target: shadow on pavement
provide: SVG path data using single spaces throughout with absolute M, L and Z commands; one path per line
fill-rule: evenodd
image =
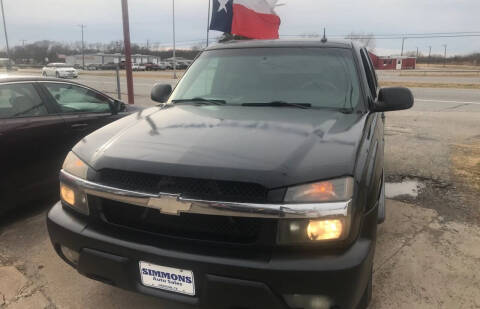
M 0 235 L 2 231 L 10 225 L 40 214 L 43 212 L 46 213 L 50 207 L 54 205 L 58 201 L 58 197 L 59 196 L 55 195 L 48 198 L 39 199 L 29 203 L 23 204 L 18 205 L 5 213 L 0 214 Z

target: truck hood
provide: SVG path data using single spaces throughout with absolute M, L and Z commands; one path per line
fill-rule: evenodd
M 364 128 L 366 116 L 361 114 L 345 114 L 331 110 L 262 107 L 220 106 L 198 106 L 184 105 L 165 108 L 156 107 L 137 112 L 105 127 L 86 137 L 74 147 L 73 151 L 93 168 L 98 171 L 106 168 L 173 176 L 250 182 L 262 184 L 269 189 L 347 175 L 353 175 L 357 152 Z

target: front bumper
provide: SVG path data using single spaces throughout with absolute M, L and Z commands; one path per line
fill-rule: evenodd
M 289 308 L 284 301 L 283 295 L 299 294 L 328 296 L 338 308 L 356 308 L 368 283 L 374 255 L 375 240 L 361 237 L 347 249 L 337 253 L 321 254 L 305 254 L 305 252 L 273 253 L 269 260 L 257 260 L 188 253 L 177 250 L 166 249 L 156 245 L 146 237 L 133 237 L 133 235 L 110 230 L 105 227 L 87 223 L 84 219 L 63 208 L 59 202 L 49 212 L 47 222 L 48 229 L 52 243 L 58 254 L 64 259 L 59 246 L 65 246 L 80 253 L 77 271 L 83 275 L 124 289 L 209 309 L 238 307 L 243 308 Z M 196 296 L 187 296 L 143 286 L 141 282 L 138 265 L 139 260 L 155 264 L 194 271 Z M 375 222 L 376 213 L 372 213 L 372 220 L 365 220 Z

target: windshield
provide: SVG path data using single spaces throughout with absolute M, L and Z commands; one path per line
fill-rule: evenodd
M 286 102 L 294 104 L 308 104 L 312 107 L 343 108 L 354 108 L 358 103 L 360 96 L 359 83 L 351 50 L 336 48 L 249 48 L 247 49 L 227 49 L 206 51 L 195 61 L 170 98 L 170 102 L 200 98 L 211 100 L 219 100 L 231 105 L 238 105 L 252 103 Z
M 59 68 L 70 68 L 73 66 L 63 63 L 52 63 L 54 64 L 50 64 L 49 66 Z

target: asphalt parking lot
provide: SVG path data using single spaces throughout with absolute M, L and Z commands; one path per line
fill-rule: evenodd
M 385 165 L 388 183 L 387 221 L 379 227 L 374 269 L 374 290 L 371 308 L 480 308 L 480 207 L 480 89 L 430 88 L 413 88 L 416 100 L 414 109 L 386 115 L 386 131 Z M 39 201 L 36 205 L 32 205 L 0 219 L 0 308 L 184 308 L 149 297 L 131 293 L 84 278 L 58 258 L 50 244 L 45 225 L 46 211 L 56 201 Z M 149 73 L 137 73 L 135 81 L 136 103 L 143 106 L 154 105 L 149 99 L 149 91 L 156 82 L 175 82 L 168 72 Z M 116 82 L 112 76 L 82 74 L 78 81 L 114 95 Z M 456 82 L 454 76 L 447 81 Z M 480 83 L 473 77 L 472 83 Z M 126 89 L 122 81 L 122 90 Z

